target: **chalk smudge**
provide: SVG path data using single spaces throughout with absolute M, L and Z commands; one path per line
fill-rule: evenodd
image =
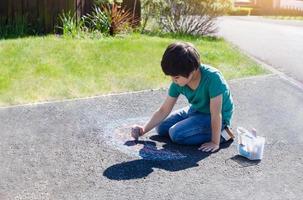
M 150 160 L 172 160 L 183 159 L 187 157 L 181 153 L 177 150 L 169 150 L 161 147 L 160 144 L 150 140 L 146 136 L 140 137 L 139 141 L 136 142 L 130 135 L 131 127 L 135 123 L 139 124 L 144 123 L 149 119 L 147 118 L 131 118 L 129 119 L 121 120 L 117 120 L 113 122 L 108 124 L 104 129 L 104 135 L 101 135 L 102 139 L 106 141 L 107 144 L 114 147 L 120 151 L 129 155 L 139 158 Z M 155 132 L 152 132 L 146 135 L 155 134 Z

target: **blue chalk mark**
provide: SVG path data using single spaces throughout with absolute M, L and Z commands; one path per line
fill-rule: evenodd
M 122 152 L 130 155 L 135 157 L 142 158 L 148 160 L 174 160 L 183 159 L 187 157 L 176 150 L 173 151 L 171 150 L 161 148 L 161 149 L 157 148 L 156 143 L 151 141 L 141 141 L 143 140 L 135 141 L 130 135 L 130 127 L 134 124 L 140 122 L 140 121 L 144 122 L 148 119 L 140 118 L 131 119 L 116 121 L 113 123 L 108 124 L 105 128 L 104 135 L 101 135 L 102 139 L 109 145 L 117 149 Z

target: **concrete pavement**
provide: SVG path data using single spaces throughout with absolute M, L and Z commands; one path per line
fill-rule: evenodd
M 224 17 L 219 19 L 219 29 L 218 35 L 223 37 L 250 55 L 272 66 L 282 72 L 303 83 L 303 61 L 302 57 L 303 53 L 303 21 L 285 20 L 275 20 L 252 16 L 250 17 Z
M 252 162 L 237 156 L 235 143 L 225 145 L 219 152 L 212 154 L 203 153 L 196 150 L 197 147 L 186 147 L 171 144 L 168 140 L 155 136 L 153 131 L 136 144 L 128 136 L 129 126 L 134 123 L 143 123 L 162 102 L 166 94 L 166 90 L 159 90 L 118 95 L 113 95 L 70 101 L 3 108 L 0 108 L 0 199 L 142 199 L 288 199 L 301 199 L 303 183 L 303 122 L 303 91 L 278 75 L 263 76 L 230 81 L 230 85 L 236 105 L 233 127 L 242 126 L 248 128 L 255 127 L 259 134 L 266 137 L 266 146 L 262 162 Z M 160 157 L 167 154 L 176 156 L 171 159 L 148 159 L 154 155 Z M 177 108 L 187 104 L 182 98 L 178 103 Z

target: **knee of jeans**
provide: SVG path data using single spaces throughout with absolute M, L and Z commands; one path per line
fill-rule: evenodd
M 155 128 L 157 134 L 161 136 L 166 135 L 164 134 L 168 131 L 166 130 L 165 130 L 163 125 L 161 124 L 156 127 Z
M 179 132 L 177 126 L 173 125 L 175 126 L 172 126 L 169 130 L 169 135 L 172 141 L 176 143 L 180 143 L 178 142 L 182 141 L 182 137 L 179 136 L 181 136 L 180 131 L 179 129 Z

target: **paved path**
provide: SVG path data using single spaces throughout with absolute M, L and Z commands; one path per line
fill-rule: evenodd
M 249 54 L 270 65 L 299 81 L 303 84 L 303 21 L 270 20 L 258 17 L 224 17 L 219 20 L 219 35 L 222 36 Z
M 236 105 L 236 110 L 233 127 L 242 126 L 249 128 L 253 125 L 266 139 L 267 143 L 265 149 L 264 159 L 260 162 L 250 162 L 237 156 L 235 143 L 225 147 L 215 154 L 208 154 L 196 151 L 196 147 L 185 147 L 174 145 L 150 133 L 137 144 L 133 144 L 128 135 L 128 126 L 135 122 L 143 122 L 161 103 L 167 91 L 162 90 L 120 95 L 116 95 L 62 102 L 5 108 L 0 108 L 0 199 L 87 199 L 92 200 L 97 199 L 227 199 L 301 199 L 303 194 L 303 133 L 303 91 L 276 75 L 268 75 L 255 78 L 236 80 L 230 82 Z M 147 158 L 152 146 L 152 152 L 178 152 L 184 157 L 174 160 L 152 160 Z M 184 99 L 178 103 L 178 107 L 183 107 L 185 103 Z

